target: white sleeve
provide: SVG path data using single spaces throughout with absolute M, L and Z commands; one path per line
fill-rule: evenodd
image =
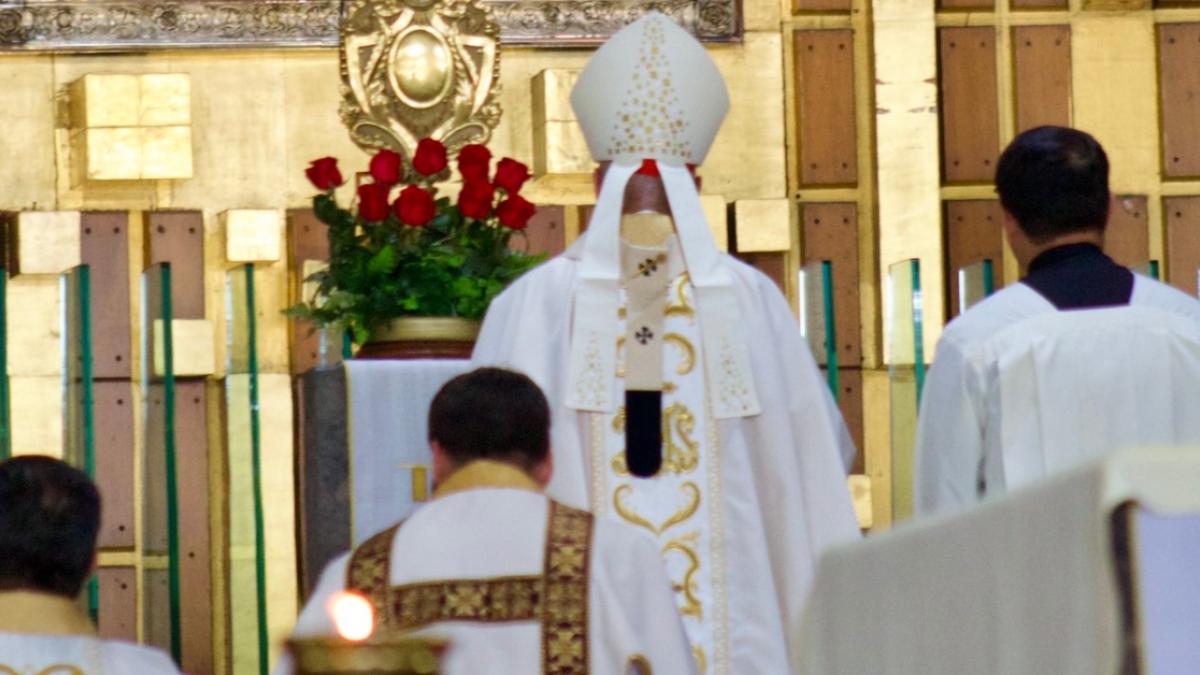
M 943 340 L 938 346 L 936 359 L 927 374 L 921 401 L 914 453 L 914 515 L 926 515 L 963 507 L 975 503 L 978 498 L 978 485 L 984 448 L 984 431 L 980 395 L 968 363 L 959 349 Z
M 329 563 L 324 570 L 314 591 L 299 616 L 291 637 L 298 638 L 329 636 L 336 634 L 335 627 L 327 612 L 326 605 L 333 594 L 344 589 L 347 567 L 350 555 L 346 553 Z M 285 651 L 278 659 L 272 675 L 293 675 L 294 668 L 289 654 Z

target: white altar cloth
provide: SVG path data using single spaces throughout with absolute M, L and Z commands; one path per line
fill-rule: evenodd
M 431 454 L 427 439 L 427 414 L 433 397 L 445 382 L 468 369 L 469 361 L 445 359 L 414 360 L 352 360 L 345 363 L 348 406 L 348 435 L 350 458 L 352 545 L 357 545 L 373 534 L 389 527 L 408 514 L 413 504 L 413 465 L 428 467 L 426 475 L 432 481 Z
M 1130 501 L 1161 515 L 1200 513 L 1200 448 L 1128 450 L 964 512 L 912 523 L 852 545 L 834 549 L 822 558 L 802 628 L 803 672 L 815 675 L 951 674 L 1092 675 L 1118 672 L 1125 639 L 1111 534 L 1113 509 Z M 1172 580 L 1189 590 L 1174 597 L 1200 599 L 1195 573 Z M 1147 671 L 1154 674 L 1190 672 L 1163 664 Z M 1189 612 L 1172 612 L 1200 624 L 1200 606 Z M 1189 537 L 1185 517 L 1185 527 L 1170 538 Z M 1152 545 L 1155 538 L 1147 531 L 1146 542 Z M 1155 602 L 1143 602 L 1152 614 Z M 1144 551 L 1133 556 L 1149 559 Z

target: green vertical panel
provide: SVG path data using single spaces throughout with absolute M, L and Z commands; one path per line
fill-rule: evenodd
M 893 519 L 898 522 L 912 516 L 912 502 L 913 452 L 920 395 L 924 380 L 923 325 L 919 277 L 919 264 L 917 260 L 906 260 L 890 265 L 885 281 L 885 315 L 887 341 L 885 347 L 885 356 L 888 367 L 889 383 L 892 471 Z
M 266 675 L 269 665 L 265 534 L 261 463 L 261 431 L 260 427 L 255 282 L 253 265 L 245 265 L 229 272 L 226 279 L 227 345 L 227 368 L 226 389 L 230 434 L 229 438 L 231 554 L 234 558 L 231 571 L 230 602 L 233 615 L 234 670 L 253 671 Z M 243 555 L 246 540 L 253 538 L 253 577 L 248 576 Z M 252 635 L 255 643 L 253 651 L 243 646 Z M 252 583 L 256 591 L 250 595 L 245 587 Z M 252 612 L 247 610 L 252 598 Z
M 800 308 L 801 330 L 817 363 L 826 369 L 828 383 L 835 398 L 839 397 L 837 341 L 832 282 L 832 265 L 830 261 L 815 261 L 804 266 L 800 271 Z
M 180 609 L 181 605 L 178 487 L 175 428 L 175 390 L 171 286 L 171 269 L 167 263 L 153 265 L 143 273 L 143 377 L 145 466 L 143 480 L 144 489 L 143 547 L 145 576 L 143 580 L 143 626 L 148 642 L 168 649 L 178 664 L 181 657 Z
M 958 314 L 966 312 L 970 307 L 979 302 L 994 292 L 993 263 L 990 259 L 984 259 L 961 268 L 957 271 L 958 291 Z
M 1156 280 L 1160 280 L 1160 266 L 1158 260 L 1148 260 L 1147 262 L 1132 267 L 1133 271 Z
M 63 318 L 62 344 L 65 362 L 62 371 L 65 411 L 64 418 L 66 446 L 64 456 L 68 462 L 84 471 L 94 481 L 96 468 L 93 418 L 93 389 L 91 329 L 90 278 L 88 266 L 78 266 L 65 273 L 61 279 Z M 87 608 L 93 621 L 98 621 L 99 593 L 97 577 L 93 575 L 87 585 Z

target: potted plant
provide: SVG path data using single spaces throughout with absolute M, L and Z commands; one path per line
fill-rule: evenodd
M 518 194 L 530 175 L 525 165 L 507 157 L 500 160 L 492 172 L 490 151 L 483 145 L 467 145 L 458 152 L 456 162 L 461 181 L 456 199 L 439 195 L 439 184 L 445 184 L 451 174 L 446 147 L 434 139 L 421 140 L 408 164 L 400 154 L 386 149 L 376 152 L 356 188 L 356 198 L 349 209 L 338 204 L 334 190 L 344 182 L 335 158 L 327 157 L 313 161 L 305 173 L 320 193 L 313 198 L 314 214 L 328 226 L 330 257 L 328 267 L 306 279 L 317 284 L 314 296 L 289 309 L 289 315 L 311 321 L 318 327 L 345 330 L 360 347 L 359 358 L 447 357 L 468 356 L 489 302 L 511 282 L 544 258 L 510 247 L 512 236 L 521 236 L 536 207 Z

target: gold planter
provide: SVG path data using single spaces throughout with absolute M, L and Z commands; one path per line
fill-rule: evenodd
M 406 359 L 427 358 L 462 359 L 469 358 L 480 330 L 480 322 L 456 317 L 400 317 L 382 324 L 372 330 L 367 341 L 356 354 L 356 358 L 367 359 Z
M 301 639 L 288 642 L 288 649 L 293 658 L 297 675 L 436 675 L 439 671 L 438 662 L 446 644 L 435 641 L 412 639 L 383 642 L 370 641 L 361 643 L 354 643 L 332 638 Z

